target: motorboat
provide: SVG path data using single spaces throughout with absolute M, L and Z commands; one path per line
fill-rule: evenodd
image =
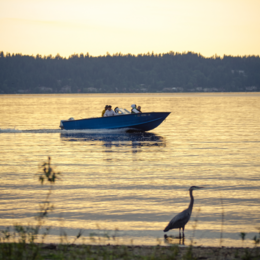
M 127 110 L 122 108 L 117 108 L 117 116 L 104 117 L 77 119 L 71 118 L 67 120 L 61 120 L 60 125 L 61 129 L 70 130 L 74 130 L 97 129 L 123 129 L 135 131 L 148 131 L 153 129 L 160 125 L 166 118 L 171 112 L 155 112 L 135 113 L 131 113 Z

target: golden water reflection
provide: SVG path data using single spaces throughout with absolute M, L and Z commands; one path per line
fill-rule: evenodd
M 105 132 L 99 133 L 71 133 L 67 132 L 65 133 L 61 133 L 60 136 L 62 141 L 73 142 L 87 142 L 91 145 L 98 146 L 99 142 L 104 148 L 108 148 L 103 150 L 105 152 L 111 152 L 111 148 L 117 148 L 116 152 L 120 150 L 121 154 L 126 152 L 124 148 L 126 147 L 128 153 L 130 147 L 132 148 L 130 152 L 135 153 L 142 152 L 144 147 L 148 148 L 153 146 L 160 147 L 166 147 L 166 139 L 161 136 L 151 133 L 145 132 L 147 133 L 103 133 Z
M 94 231 L 98 231 L 97 225 L 111 232 L 117 228 L 121 231 L 119 238 L 126 242 L 132 238 L 139 244 L 156 244 L 157 238 L 161 238 L 161 243 L 165 244 L 163 229 L 172 217 L 187 207 L 189 203 L 188 188 L 193 185 L 204 186 L 204 190 L 194 191 L 195 201 L 192 218 L 186 227 L 186 245 L 193 235 L 196 222 L 195 237 L 198 245 L 219 245 L 222 221 L 222 214 L 224 214 L 223 233 L 223 244 L 231 246 L 240 246 L 239 232 L 247 232 L 245 245 L 253 247 L 252 238 L 258 233 L 260 210 L 259 204 L 260 142 L 260 107 L 259 96 L 247 95 L 170 95 L 162 96 L 154 94 L 145 96 L 139 95 L 122 97 L 118 95 L 98 96 L 79 95 L 41 96 L 27 95 L 19 98 L 11 95 L 1 99 L 0 113 L 5 115 L 0 122 L 0 216 L 4 227 L 16 222 L 31 223 L 39 203 L 46 193 L 46 188 L 40 186 L 37 180 L 38 164 L 50 156 L 56 169 L 62 173 L 62 178 L 56 184 L 52 198 L 55 208 L 48 221 L 54 230 L 50 240 L 58 237 L 60 227 L 64 227 L 70 236 L 76 235 L 79 229 L 85 229 L 85 236 Z M 116 105 L 128 108 L 134 99 L 136 104 L 141 104 L 144 111 L 171 111 L 169 118 L 153 131 L 141 135 L 129 133 L 113 132 L 89 132 L 78 134 L 58 130 L 59 120 L 71 117 L 79 118 L 100 116 L 100 109 L 106 104 Z M 178 234 L 178 230 L 169 232 L 169 236 Z

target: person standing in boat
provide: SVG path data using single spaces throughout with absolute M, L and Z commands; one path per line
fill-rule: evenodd
M 137 109 L 135 104 L 131 105 L 132 109 L 131 108 L 131 113 L 140 113 Z
M 104 117 L 115 116 L 116 116 L 116 114 L 112 109 L 111 105 L 110 104 L 105 112 Z
M 141 106 L 138 106 L 137 109 L 139 112 L 140 113 L 142 113 L 141 108 Z
M 101 118 L 102 117 L 104 117 L 104 115 L 108 107 L 108 105 L 107 104 L 102 112 Z

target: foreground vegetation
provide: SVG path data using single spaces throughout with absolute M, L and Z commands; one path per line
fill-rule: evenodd
M 102 236 L 97 237 L 95 234 L 90 234 L 91 244 L 86 245 L 82 236 L 82 232 L 80 229 L 74 240 L 68 240 L 65 232 L 60 236 L 60 244 L 46 244 L 45 240 L 51 229 L 47 224 L 47 219 L 50 212 L 54 210 L 54 206 L 51 202 L 51 197 L 53 190 L 53 186 L 61 173 L 55 172 L 51 164 L 51 158 L 49 157 L 47 162 L 45 162 L 40 166 L 41 172 L 39 175 L 39 180 L 42 185 L 46 183 L 49 187 L 46 195 L 40 205 L 38 214 L 35 217 L 36 221 L 36 225 L 29 225 L 25 226 L 16 224 L 11 228 L 8 227 L 4 230 L 0 231 L 0 260 L 29 260 L 44 259 L 48 260 L 77 259 L 87 259 L 92 260 L 97 259 L 109 259 L 107 260 L 118 259 L 144 259 L 148 260 L 161 259 L 191 259 L 232 259 L 253 260 L 260 259 L 260 251 L 258 246 L 260 242 L 260 228 L 258 235 L 254 237 L 254 248 L 238 248 L 212 247 L 195 247 L 191 244 L 189 247 L 179 246 L 175 244 L 171 246 L 152 246 L 118 245 L 116 235 L 116 230 L 114 235 L 110 236 L 106 233 Z M 241 233 L 240 236 L 243 242 L 247 233 Z M 76 243 L 80 238 L 82 240 L 78 246 Z
M 91 93 L 160 92 L 222 92 L 245 91 L 260 91 L 260 56 L 254 56 L 237 57 L 229 56 L 225 56 L 221 58 L 217 56 L 206 58 L 199 54 L 190 52 L 186 53 L 177 53 L 171 52 L 163 54 L 157 54 L 151 53 L 136 55 L 108 54 L 105 56 L 93 57 L 88 54 L 73 55 L 68 58 L 64 58 L 59 55 L 44 57 L 37 55 L 37 57 L 18 54 L 13 54 L 0 52 L 0 94 L 27 93 Z
M 183 247 L 173 246 L 169 247 L 157 246 L 115 246 L 109 245 L 105 246 L 87 245 L 55 245 L 53 244 L 41 246 L 37 251 L 33 245 L 28 244 L 22 248 L 17 244 L 5 244 L 1 246 L 1 251 L 0 259 L 10 260 L 33 259 L 47 259 L 45 260 L 71 259 L 75 260 L 77 259 L 96 260 L 101 259 L 116 260 L 125 259 L 129 260 L 132 259 L 155 260 L 155 259 L 162 260 L 168 260 L 181 259 L 185 260 L 200 259 L 210 259 L 215 260 L 219 259 L 256 260 L 260 260 L 260 254 L 256 249 L 234 248 L 224 248 L 208 247 L 204 248 L 200 247 Z

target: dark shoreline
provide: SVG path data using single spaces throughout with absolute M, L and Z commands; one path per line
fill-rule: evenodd
M 108 244 L 106 245 L 72 245 L 68 246 L 69 250 L 67 251 L 73 254 L 78 250 L 81 251 L 85 248 L 89 248 L 87 249 L 94 254 L 90 257 L 101 255 L 99 254 L 104 254 L 112 256 L 112 259 L 138 259 L 142 258 L 146 259 L 213 259 L 211 260 L 220 259 L 260 259 L 260 249 L 258 248 L 226 247 L 206 247 L 184 246 L 179 246 L 175 245 L 171 246 L 141 246 L 135 245 L 131 246 L 113 245 Z M 51 244 L 51 246 L 56 246 L 56 249 L 48 249 L 48 245 L 45 250 L 50 251 L 54 251 L 59 250 L 59 245 Z
M 224 259 L 260 259 L 260 248 L 258 247 L 251 248 L 245 247 L 212 247 L 180 246 L 176 245 L 170 246 L 145 246 L 133 245 L 129 246 L 121 245 L 112 245 L 108 244 L 104 245 L 74 244 L 39 244 L 23 244 L 23 251 L 26 255 L 31 256 L 36 252 L 41 259 L 119 259 L 163 259 L 207 259 L 211 260 Z M 7 243 L 0 243 L 0 253 L 6 247 L 12 247 L 13 252 L 15 251 L 15 247 L 21 246 L 21 244 Z M 9 258 L 13 260 L 18 258 Z

